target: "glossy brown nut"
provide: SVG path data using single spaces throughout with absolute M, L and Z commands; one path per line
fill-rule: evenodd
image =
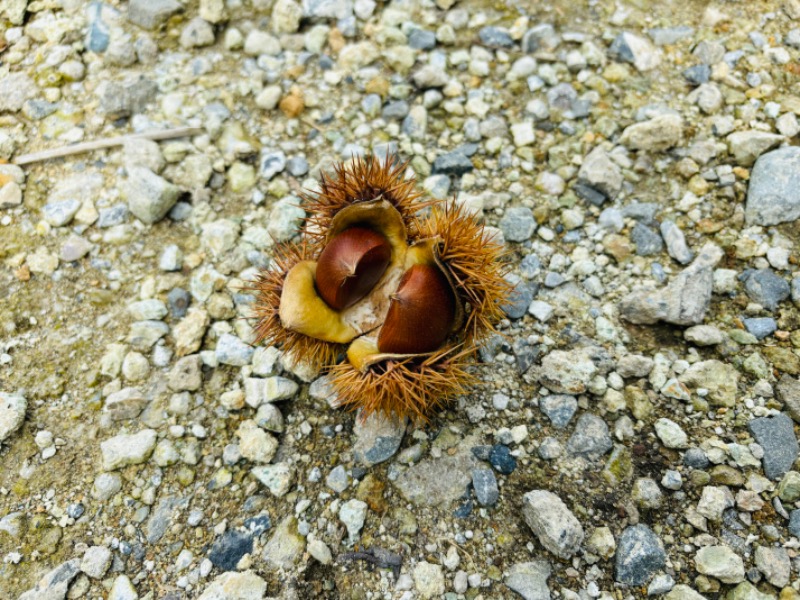
M 393 295 L 387 316 L 378 338 L 378 348 L 381 353 L 404 354 L 415 354 L 431 352 L 441 347 L 452 329 L 455 317 L 455 300 L 450 284 L 437 266 L 420 264 L 413 266 L 406 271 L 400 281 L 397 292 Z
M 356 303 L 369 293 L 384 273 L 391 259 L 391 248 L 388 242 L 382 235 L 366 228 L 352 227 L 338 234 L 325 248 L 318 259 L 316 271 L 316 283 L 319 294 L 328 305 L 336 310 L 342 310 Z

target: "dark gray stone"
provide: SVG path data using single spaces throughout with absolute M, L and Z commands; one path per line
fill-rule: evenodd
M 39 581 L 35 587 L 19 596 L 18 600 L 62 600 L 66 598 L 67 592 L 72 581 L 76 577 L 80 571 L 81 559 L 75 558 L 61 564 L 44 575 Z
M 145 537 L 148 543 L 153 544 L 157 542 L 162 538 L 173 521 L 174 513 L 176 509 L 185 507 L 188 503 L 186 499 L 172 498 L 167 497 L 161 500 L 154 510 L 151 513 L 144 527 Z
M 440 155 L 435 160 L 432 169 L 432 174 L 440 174 L 460 176 L 473 170 L 474 166 L 469 157 L 460 152 L 452 152 Z
M 122 224 L 126 221 L 129 213 L 127 206 L 123 203 L 119 203 L 107 208 L 102 208 L 98 210 L 99 215 L 96 225 L 101 228 L 106 228 Z
M 433 49 L 436 45 L 436 37 L 434 32 L 419 28 L 415 28 L 408 34 L 408 45 L 412 48 L 422 50 L 428 50 Z
M 795 509 L 790 514 L 790 519 L 788 527 L 790 534 L 800 539 L 800 509 Z
M 512 565 L 504 581 L 507 587 L 514 591 L 524 600 L 550 600 L 551 596 L 547 581 L 551 573 L 551 568 L 549 563 L 543 559 L 531 562 L 523 563 L 519 563 Z
M 603 419 L 590 413 L 584 413 L 579 418 L 574 431 L 567 444 L 567 450 L 569 454 L 590 457 L 598 457 L 606 453 L 611 450 L 613 444 L 610 436 L 608 427 Z
M 536 290 L 536 285 L 520 279 L 516 284 L 507 298 L 507 302 L 501 307 L 508 317 L 512 319 L 518 319 L 523 317 L 527 312 L 527 310 L 533 300 Z
M 492 469 L 484 468 L 477 468 L 472 471 L 472 481 L 476 497 L 482 506 L 493 506 L 499 500 L 499 490 L 495 474 Z
M 685 465 L 695 469 L 705 469 L 710 466 L 710 462 L 703 450 L 699 448 L 689 448 L 684 455 L 683 462 Z
M 485 26 L 480 30 L 479 35 L 482 43 L 491 47 L 501 47 L 508 48 L 514 45 L 513 39 L 507 29 L 501 27 L 491 26 Z
M 785 473 L 791 469 L 798 456 L 798 442 L 794 433 L 792 420 L 785 414 L 781 413 L 775 416 L 757 418 L 749 421 L 748 428 L 764 451 L 764 455 L 762 459 L 762 464 L 767 477 L 774 480 L 780 479 Z
M 513 242 L 522 242 L 529 239 L 535 230 L 536 224 L 533 214 L 530 208 L 524 207 L 507 208 L 503 217 L 500 221 L 498 225 L 503 233 L 505 240 Z
M 783 402 L 785 407 L 789 414 L 796 422 L 800 423 L 800 379 L 784 374 L 776 385 L 776 390 L 778 398 Z
M 767 310 L 774 311 L 777 307 L 779 303 L 789 297 L 790 293 L 790 288 L 786 280 L 776 274 L 770 269 L 760 269 L 747 272 L 743 274 L 745 293 L 754 301 L 759 303 Z
M 382 118 L 389 120 L 397 120 L 405 118 L 409 112 L 409 104 L 404 100 L 399 100 L 390 102 L 382 109 Z
M 688 68 L 683 71 L 682 74 L 686 81 L 692 85 L 698 86 L 708 82 L 710 80 L 711 68 L 707 65 L 701 64 L 703 65 L 696 65 Z
M 770 317 L 762 317 L 760 318 L 747 318 L 743 320 L 746 330 L 760 340 L 765 338 L 773 333 L 777 330 L 777 325 L 775 320 Z
M 357 439 L 353 449 L 355 458 L 364 465 L 371 466 L 386 461 L 396 453 L 403 439 L 406 428 L 406 421 L 395 418 L 387 418 L 375 412 L 364 420 L 358 419 L 353 429 Z
M 631 239 L 636 246 L 636 254 L 640 256 L 650 256 L 660 253 L 663 249 L 663 240 L 659 233 L 647 226 L 637 221 L 631 233 Z
M 639 524 L 625 529 L 620 537 L 616 553 L 616 560 L 615 577 L 617 582 L 629 586 L 643 586 L 650 580 L 652 576 L 664 567 L 666 562 L 666 555 L 661 541 L 651 529 L 645 525 Z
M 751 171 L 745 209 L 745 217 L 748 224 L 767 226 L 794 221 L 800 217 L 800 147 L 788 146 L 765 153 L 758 157 Z
M 235 569 L 240 559 L 246 554 L 252 552 L 253 546 L 253 540 L 251 535 L 239 532 L 235 530 L 229 530 L 214 540 L 208 556 L 213 565 L 224 571 L 231 571 Z
M 550 394 L 539 399 L 539 408 L 550 420 L 554 427 L 561 429 L 566 428 L 577 410 L 577 401 L 574 396 L 561 394 Z

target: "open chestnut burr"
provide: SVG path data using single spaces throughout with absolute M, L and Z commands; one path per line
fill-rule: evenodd
M 305 197 L 308 218 L 299 243 L 277 247 L 271 268 L 263 270 L 251 286 L 255 293 L 256 341 L 279 345 L 295 359 L 329 369 L 339 405 L 361 410 L 363 418 L 374 412 L 426 421 L 436 408 L 463 392 L 475 379 L 467 369 L 481 340 L 491 333 L 502 315 L 501 306 L 508 293 L 502 246 L 486 235 L 482 224 L 453 201 L 441 203 L 423 200 L 413 180 L 405 177 L 406 164 L 369 157 L 336 166 L 334 177 L 323 177 L 319 193 Z M 426 217 L 419 212 L 430 208 Z

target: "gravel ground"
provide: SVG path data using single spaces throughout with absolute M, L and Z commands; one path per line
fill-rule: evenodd
M 0 598 L 227 599 L 281 598 L 616 599 L 664 596 L 670 600 L 800 598 L 800 148 L 793 146 L 800 131 L 800 0 L 745 2 L 611 0 L 512 4 L 467 0 L 128 0 L 2 0 L 0 12 Z M 269 263 L 274 243 L 294 238 L 304 215 L 297 198 L 336 162 L 367 153 L 398 153 L 430 196 L 457 197 L 498 233 L 510 250 L 512 294 L 499 335 L 485 342 L 475 372 L 483 384 L 422 427 L 374 418 L 362 424 L 334 404 L 325 375 L 291 364 L 277 347 L 252 347 L 251 295 L 242 286 Z M 196 128 L 190 136 L 155 142 L 139 138 L 110 149 L 16 167 L 21 155 L 85 141 L 181 127 Z

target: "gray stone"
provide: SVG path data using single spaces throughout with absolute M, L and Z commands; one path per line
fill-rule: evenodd
M 149 30 L 156 29 L 164 25 L 171 16 L 182 9 L 182 5 L 175 0 L 131 0 L 128 6 L 128 10 L 127 17 L 129 21 L 141 27 Z
M 661 418 L 656 421 L 655 426 L 656 433 L 659 438 L 666 448 L 679 449 L 688 447 L 688 437 L 679 425 L 673 421 L 667 418 Z
M 760 317 L 756 318 L 749 318 L 743 319 L 746 330 L 760 340 L 766 338 L 777 330 L 777 324 L 774 318 L 768 317 Z
M 300 559 L 305 549 L 306 539 L 298 533 L 298 519 L 292 515 L 288 515 L 279 523 L 270 539 L 264 548 L 263 557 L 266 567 L 273 570 L 284 569 L 290 569 L 295 562 Z
M 637 150 L 659 151 L 666 150 L 677 145 L 681 142 L 683 134 L 683 124 L 680 116 L 673 114 L 663 114 L 641 123 L 636 123 L 629 126 L 624 130 L 620 138 L 620 143 L 630 148 Z
M 789 533 L 800 540 L 800 509 L 795 509 L 790 514 L 790 518 L 788 526 Z
M 303 0 L 302 4 L 303 16 L 311 18 L 336 19 L 344 19 L 352 15 L 353 9 L 353 4 L 352 0 Z
M 24 421 L 27 408 L 27 401 L 23 396 L 4 392 L 0 392 L 0 442 L 4 442 L 21 427 Z
M 556 31 L 553 25 L 546 23 L 542 23 L 536 25 L 527 31 L 523 36 L 521 43 L 522 51 L 528 53 L 533 53 L 540 49 L 551 51 L 556 49 L 561 41 L 561 37 Z
M 112 557 L 112 553 L 110 549 L 104 546 L 91 546 L 85 552 L 80 564 L 80 570 L 92 579 L 100 579 L 105 576 L 111 564 Z
M 524 495 L 522 509 L 524 519 L 542 545 L 549 551 L 561 558 L 567 559 L 576 553 L 579 549 L 584 537 L 584 531 L 579 521 L 559 497 L 547 490 L 534 490 Z
M 287 463 L 278 463 L 278 464 L 259 466 L 252 469 L 251 474 L 263 484 L 275 497 L 281 497 L 290 491 L 294 475 L 294 469 Z
M 796 422 L 800 423 L 800 379 L 784 374 L 775 386 L 778 398 L 783 402 L 785 407 L 789 414 Z
M 357 418 L 352 432 L 356 435 L 356 441 L 353 448 L 354 457 L 365 466 L 369 467 L 387 460 L 397 452 L 406 431 L 407 419 L 401 420 L 395 417 L 387 417 L 380 413 L 373 413 L 365 419 Z
M 791 146 L 778 149 L 761 155 L 756 162 L 751 172 L 745 209 L 745 218 L 748 224 L 767 226 L 793 221 L 800 218 L 800 148 Z
M 63 262 L 71 262 L 76 261 L 83 257 L 91 251 L 94 246 L 93 244 L 84 238 L 73 234 L 62 244 L 59 257 Z
M 613 57 L 620 61 L 631 63 L 641 72 L 652 70 L 660 64 L 661 59 L 660 52 L 645 38 L 641 37 L 629 32 L 621 32 L 614 40 L 609 48 L 609 54 Z
M 195 17 L 188 22 L 184 27 L 179 38 L 180 45 L 185 49 L 212 45 L 215 41 L 214 30 L 210 23 L 200 17 Z
M 174 513 L 178 510 L 184 508 L 188 505 L 188 499 L 182 499 L 171 497 L 166 497 L 161 500 L 155 508 L 151 512 L 144 526 L 144 530 L 145 538 L 149 544 L 154 544 L 160 540 L 166 533 L 174 518 Z
M 412 573 L 415 587 L 421 598 L 428 600 L 438 599 L 442 597 L 445 591 L 445 580 L 443 570 L 440 565 L 429 563 L 426 561 L 421 561 L 416 564 Z
M 34 97 L 39 92 L 33 79 L 23 72 L 17 72 L 7 74 L 0 79 L 0 113 L 5 112 L 16 112 L 21 110 L 26 101 Z
M 81 207 L 81 202 L 76 199 L 68 199 L 61 201 L 48 203 L 44 206 L 43 211 L 45 221 L 54 227 L 66 226 L 70 222 Z
M 479 33 L 479 37 L 482 43 L 491 47 L 497 47 L 508 48 L 513 47 L 514 41 L 507 29 L 502 27 L 492 26 L 485 26 L 480 29 Z
M 697 325 L 684 330 L 684 336 L 686 340 L 700 346 L 707 346 L 721 344 L 725 339 L 725 334 L 715 326 L 709 325 Z
M 499 227 L 503 233 L 504 237 L 507 241 L 518 242 L 522 242 L 528 240 L 536 229 L 536 223 L 532 211 L 526 207 L 514 207 L 506 209 L 503 217 L 499 223 Z
M 432 170 L 432 174 L 437 174 L 461 176 L 473 170 L 474 166 L 470 158 L 463 153 L 458 151 L 454 151 L 446 154 L 441 154 L 435 159 Z
M 249 364 L 256 349 L 244 342 L 235 335 L 225 333 L 217 341 L 215 352 L 217 360 L 220 364 L 224 364 L 241 367 Z
M 138 600 L 139 596 L 136 590 L 128 576 L 123 574 L 124 575 L 119 575 L 115 578 L 108 595 L 108 600 Z
M 96 92 L 99 99 L 99 105 L 98 112 L 112 119 L 120 118 L 143 112 L 146 108 L 156 97 L 158 90 L 157 84 L 143 75 L 131 77 L 122 82 L 110 81 L 103 81 L 97 88 Z
M 270 180 L 285 169 L 286 165 L 286 155 L 281 151 L 264 151 L 261 156 L 259 173 L 261 177 L 267 180 Z
M 584 413 L 579 418 L 574 432 L 567 443 L 567 447 L 568 454 L 591 457 L 598 457 L 610 451 L 613 445 L 609 432 L 608 426 L 603 419 L 590 413 Z
M 268 234 L 277 242 L 284 242 L 289 240 L 297 234 L 306 215 L 304 210 L 298 205 L 299 201 L 292 197 L 288 197 L 275 203 L 272 210 L 269 215 L 269 223 L 267 227 Z
M 644 586 L 654 574 L 663 568 L 666 562 L 666 555 L 661 540 L 650 528 L 645 525 L 641 524 L 627 527 L 620 536 L 616 554 L 615 569 L 615 578 L 617 582 L 629 586 Z
M 544 396 L 539 399 L 539 408 L 550 420 L 553 425 L 559 429 L 565 429 L 576 412 L 578 406 L 576 398 L 570 395 L 556 394 Z
M 449 504 L 462 497 L 472 478 L 471 474 L 476 465 L 476 460 L 469 451 L 463 451 L 452 456 L 448 455 L 424 460 L 410 467 L 395 480 L 395 485 L 406 500 L 418 506 L 441 506 Z
M 738 583 L 744 580 L 745 574 L 743 562 L 741 558 L 730 548 L 726 546 L 718 545 L 716 546 L 707 546 L 700 549 L 695 556 L 695 565 L 698 572 L 718 579 L 724 583 Z
M 553 350 L 543 358 L 538 375 L 538 381 L 552 392 L 564 394 L 580 394 L 585 392 L 589 383 L 597 373 L 597 366 L 586 348 L 578 348 L 569 351 L 559 350 Z
M 745 274 L 744 279 L 744 287 L 747 294 L 753 301 L 757 302 L 768 310 L 773 311 L 777 309 L 779 303 L 787 299 L 790 294 L 790 288 L 786 280 L 776 274 L 770 269 L 758 269 Z
M 687 245 L 684 234 L 678 226 L 672 221 L 663 221 L 660 226 L 661 236 L 666 244 L 669 255 L 678 262 L 684 265 L 689 263 L 693 259 L 694 255 Z
M 550 600 L 551 596 L 547 581 L 551 573 L 551 568 L 549 563 L 544 560 L 537 560 L 535 561 L 515 564 L 510 567 L 504 581 L 505 585 L 518 594 L 525 600 Z
M 349 485 L 351 480 L 346 468 L 342 465 L 339 465 L 331 470 L 331 471 L 326 478 L 326 486 L 338 493 L 341 493 L 345 491 Z
M 420 50 L 430 50 L 436 46 L 436 36 L 434 32 L 416 27 L 410 31 L 407 37 L 409 47 Z
M 103 411 L 109 415 L 112 420 L 125 420 L 137 418 L 149 401 L 141 391 L 140 389 L 133 387 L 127 387 L 111 394 L 106 398 Z
M 606 200 L 614 200 L 622 189 L 623 180 L 620 168 L 603 148 L 597 147 L 584 158 L 578 173 L 578 182 L 600 192 Z
M 444 87 L 448 83 L 449 79 L 445 69 L 438 68 L 432 65 L 425 65 L 416 71 L 412 76 L 412 80 L 415 86 L 421 89 L 438 88 Z M 471 164 L 468 170 L 472 169 Z
M 169 326 L 161 321 L 148 320 L 132 323 L 127 340 L 135 350 L 145 351 L 151 349 L 156 343 L 160 339 L 168 334 L 170 330 Z
M 202 385 L 203 378 L 202 369 L 202 360 L 199 354 L 195 354 L 180 358 L 170 371 L 167 382 L 169 387 L 174 391 L 197 391 Z
M 105 501 L 109 499 L 119 492 L 122 484 L 120 475 L 116 473 L 101 473 L 95 478 L 92 490 L 92 495 L 96 500 Z
M 730 134 L 727 138 L 729 151 L 739 165 L 751 167 L 758 157 L 780 144 L 785 138 L 781 135 L 776 134 L 755 130 L 757 131 L 743 131 Z
M 216 577 L 206 588 L 198 600 L 262 600 L 265 596 L 267 588 L 267 582 L 252 571 L 248 570 L 243 572 L 226 572 Z
M 102 208 L 98 211 L 99 215 L 96 224 L 98 228 L 107 228 L 123 224 L 127 219 L 129 212 L 128 208 L 125 204 L 119 203 L 107 208 Z
M 472 482 L 476 497 L 482 506 L 493 506 L 499 500 L 499 490 L 495 474 L 493 470 L 488 468 L 477 468 L 472 470 Z
M 762 446 L 764 453 L 762 464 L 767 477 L 774 480 L 782 478 L 785 473 L 791 469 L 798 456 L 798 441 L 794 433 L 792 420 L 784 413 L 769 417 L 762 417 L 754 419 L 748 422 L 748 428 L 758 443 Z
M 680 325 L 695 325 L 702 322 L 709 308 L 713 289 L 713 268 L 722 257 L 723 251 L 714 244 L 708 244 L 701 249 L 696 259 L 665 287 L 652 291 L 638 291 L 627 295 L 619 303 L 621 317 L 630 322 L 638 324 L 652 324 L 660 321 Z
M 680 382 L 691 388 L 705 388 L 708 392 L 708 398 L 711 405 L 733 407 L 736 402 L 738 384 L 740 375 L 736 368 L 731 365 L 714 359 L 705 361 L 700 361 L 693 364 L 683 373 L 678 378 Z
M 126 197 L 129 209 L 134 215 L 146 224 L 152 224 L 162 219 L 176 203 L 180 194 L 180 189 L 154 173 L 145 167 L 133 166 L 128 168 L 128 176 L 123 186 L 122 193 Z
M 129 465 L 141 464 L 147 460 L 155 447 L 157 436 L 156 430 L 146 429 L 134 434 L 120 434 L 101 443 L 102 463 L 102 468 L 107 471 L 114 470 Z
M 59 565 L 44 575 L 39 581 L 35 587 L 19 596 L 18 600 L 65 600 L 70 585 L 80 571 L 80 559 L 74 558 Z
M 790 558 L 786 549 L 781 547 L 777 547 L 759 546 L 755 552 L 755 562 L 756 566 L 764 575 L 768 582 L 779 589 L 785 587 L 790 583 L 791 565 Z
M 638 221 L 634 226 L 631 232 L 631 239 L 636 247 L 636 254 L 639 256 L 651 256 L 660 253 L 663 248 L 663 241 L 660 235 L 651 228 Z
M 348 532 L 349 541 L 353 543 L 357 540 L 366 518 L 368 508 L 367 503 L 356 499 L 351 499 L 343 504 L 339 510 L 338 516 L 340 521 L 344 524 Z

